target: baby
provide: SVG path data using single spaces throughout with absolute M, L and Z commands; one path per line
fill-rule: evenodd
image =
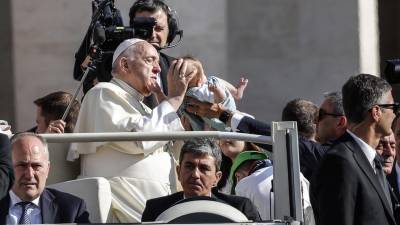
M 188 89 L 186 95 L 195 98 L 200 101 L 204 101 L 212 103 L 220 103 L 227 109 L 231 111 L 236 110 L 235 100 L 242 100 L 243 94 L 249 80 L 241 78 L 237 86 L 236 87 L 224 80 L 214 76 L 206 77 L 202 64 L 199 60 L 191 56 L 186 56 L 182 58 L 188 63 L 188 67 L 187 71 L 191 72 L 195 71 L 195 75 L 188 85 Z M 209 130 L 208 126 L 216 130 L 223 131 L 228 131 L 231 129 L 222 122 L 217 119 L 202 118 L 198 116 L 185 111 L 186 104 L 184 102 L 179 111 L 188 119 L 193 130 Z M 154 91 L 160 103 L 165 97 L 161 90 L 161 89 Z
M 201 62 L 197 59 L 191 56 L 187 56 L 183 57 L 188 63 L 188 71 L 197 71 L 195 75 L 188 85 L 188 91 L 192 92 L 198 100 L 202 101 L 206 101 L 212 103 L 222 103 L 227 100 L 227 98 L 233 97 L 234 100 L 240 100 L 243 96 L 244 89 L 246 88 L 248 81 L 247 79 L 241 78 L 237 87 L 222 79 L 212 76 L 207 78 L 204 72 Z

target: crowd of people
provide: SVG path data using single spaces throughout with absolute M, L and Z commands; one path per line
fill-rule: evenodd
M 33 101 L 37 108 L 37 126 L 26 132 L 10 135 L 9 128 L 0 135 L 0 224 L 90 223 L 85 201 L 76 196 L 45 187 L 50 168 L 48 144 L 39 134 L 43 133 L 150 132 L 162 132 L 204 130 L 219 130 L 271 136 L 270 124 L 258 120 L 237 108 L 235 102 L 241 99 L 248 82 L 244 77 L 235 86 L 217 77 L 207 76 L 200 61 L 190 56 L 183 56 L 175 59 L 159 51 L 171 42 L 171 27 L 174 23 L 170 8 L 161 0 L 136 0 L 129 13 L 131 21 L 136 17 L 153 17 L 157 22 L 153 29 L 153 35 L 147 40 L 135 38 L 125 40 L 115 49 L 111 62 L 111 78 L 105 82 L 94 82 L 92 87 L 88 89 L 81 103 L 66 92 L 55 92 Z M 305 99 L 293 99 L 282 110 L 282 121 L 296 121 L 298 130 L 301 190 L 305 224 L 327 225 L 374 224 L 400 224 L 400 161 L 396 156 L 400 149 L 400 120 L 396 119 L 400 105 L 394 101 L 391 87 L 384 79 L 368 74 L 352 75 L 344 84 L 342 90 L 324 94 L 325 98 L 320 107 Z M 198 198 L 221 202 L 239 210 L 251 221 L 265 221 L 273 219 L 273 201 L 272 197 L 273 163 L 270 156 L 275 150 L 270 145 L 231 140 L 215 140 L 207 138 L 196 138 L 186 141 L 147 141 L 72 143 L 66 160 L 79 160 L 81 168 L 79 178 L 92 177 L 104 177 L 110 182 L 112 202 L 108 223 L 134 223 L 154 221 L 167 209 L 184 201 Z M 69 113 L 62 119 L 70 103 Z

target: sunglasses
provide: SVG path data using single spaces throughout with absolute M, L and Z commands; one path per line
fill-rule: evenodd
M 382 108 L 388 109 L 392 109 L 393 111 L 393 113 L 398 114 L 399 112 L 400 107 L 400 103 L 396 102 L 392 104 L 378 104 L 376 105 Z
M 319 110 L 318 119 L 320 122 L 323 119 L 328 116 L 335 117 L 340 117 L 345 115 L 332 113 L 327 112 L 324 110 L 320 108 Z

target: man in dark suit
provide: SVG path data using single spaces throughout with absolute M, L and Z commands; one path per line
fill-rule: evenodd
M 391 182 L 393 181 L 392 172 L 394 170 L 396 162 L 395 163 L 396 149 L 396 143 L 395 138 L 393 133 L 391 133 L 391 135 L 384 137 L 381 138 L 379 143 L 376 149 L 377 153 L 381 155 L 383 160 L 383 169 L 386 175 L 389 182 L 390 196 L 391 196 L 392 206 L 394 212 L 394 216 L 397 224 L 400 224 L 400 205 L 399 198 L 398 198 L 393 185 L 395 185 L 395 184 Z M 393 121 L 392 129 L 396 130 L 395 126 L 396 122 L 397 121 Z
M 347 131 L 342 137 L 338 139 L 332 147 L 325 155 L 311 181 L 310 196 L 317 225 L 339 224 L 344 225 L 361 224 L 365 225 L 386 224 L 396 224 L 393 214 L 392 202 L 390 198 L 390 190 L 385 179 L 380 158 L 376 151 L 380 138 L 388 135 L 392 132 L 391 125 L 399 106 L 394 102 L 391 92 L 391 86 L 384 80 L 375 76 L 363 74 L 350 78 L 342 88 L 344 112 L 351 125 L 351 131 Z
M 247 198 L 236 196 L 226 195 L 212 190 L 217 184 L 222 174 L 220 170 L 221 156 L 221 151 L 216 143 L 212 140 L 204 138 L 198 138 L 186 142 L 182 147 L 177 168 L 178 178 L 183 188 L 183 192 L 179 192 L 168 196 L 152 199 L 147 201 L 145 209 L 142 216 L 142 222 L 149 221 L 155 221 L 160 214 L 181 200 L 193 197 L 201 196 L 205 196 L 213 198 L 218 201 L 231 205 L 243 213 L 249 220 L 260 221 L 260 217 L 254 205 Z
M 397 118 L 392 127 L 394 134 L 395 141 L 396 145 L 395 150 L 395 155 L 398 155 L 395 158 L 391 171 L 388 175 L 387 178 L 393 190 L 393 192 L 400 201 L 400 188 L 399 184 L 400 180 L 399 174 L 400 170 L 400 125 L 400 119 Z
M 343 106 L 342 101 L 342 96 L 341 92 L 333 92 L 324 94 L 325 99 L 320 106 L 319 111 L 317 127 L 317 136 L 316 138 L 319 143 L 324 144 L 329 144 L 334 141 L 340 137 L 346 132 L 347 128 L 347 119 L 344 114 Z
M 0 199 L 7 195 L 8 192 L 11 187 L 13 180 L 13 174 L 11 162 L 11 153 L 10 142 L 8 136 L 4 134 L 0 133 L 0 182 L 1 180 L 0 187 Z
M 321 159 L 327 148 L 325 148 L 315 141 L 316 133 L 316 126 L 318 119 L 318 107 L 313 103 L 309 101 L 302 99 L 294 99 L 287 104 L 284 108 L 282 112 L 282 121 L 296 121 L 297 123 L 298 134 L 299 144 L 299 150 L 300 170 L 304 176 L 308 180 L 310 180 L 312 175 L 316 168 L 320 159 Z
M 12 161 L 15 177 L 15 181 L 12 188 L 6 196 L 0 200 L 0 224 L 13 224 L 30 223 L 34 224 L 51 223 L 89 223 L 89 214 L 86 210 L 85 202 L 81 199 L 75 196 L 51 189 L 45 188 L 50 166 L 48 151 L 46 142 L 41 137 L 31 133 L 22 133 L 14 136 L 11 142 L 12 148 Z

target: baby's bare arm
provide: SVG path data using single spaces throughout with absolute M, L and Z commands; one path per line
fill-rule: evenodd
M 221 103 L 225 100 L 226 96 L 223 88 L 218 85 L 214 84 L 209 84 L 208 87 L 209 90 L 214 93 L 214 103 Z
M 234 86 L 230 83 L 222 79 L 218 78 L 221 82 L 228 90 L 231 93 L 235 100 L 237 100 L 237 101 L 242 99 L 244 91 L 247 86 L 248 82 L 248 79 L 242 78 L 240 79 L 238 84 L 236 87 Z

